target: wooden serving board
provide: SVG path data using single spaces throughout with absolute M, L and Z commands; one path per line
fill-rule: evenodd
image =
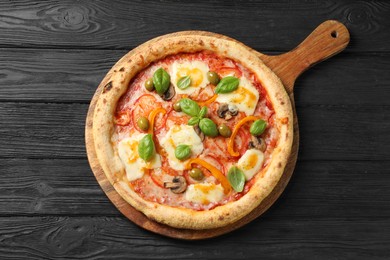
M 282 81 L 290 97 L 294 113 L 294 137 L 292 151 L 284 172 L 280 180 L 269 196 L 264 199 L 261 204 L 245 217 L 234 223 L 224 227 L 214 229 L 202 230 L 195 230 L 179 229 L 158 223 L 149 219 L 126 202 L 114 189 L 106 177 L 97 159 L 93 139 L 93 117 L 95 106 L 103 85 L 99 86 L 94 95 L 87 114 L 85 134 L 88 159 L 93 172 L 98 182 L 112 203 L 117 207 L 120 212 L 137 225 L 147 230 L 169 237 L 190 240 L 202 239 L 214 237 L 230 232 L 248 223 L 258 217 L 268 209 L 277 199 L 285 188 L 293 173 L 298 155 L 299 135 L 298 123 L 295 108 L 293 90 L 295 81 L 300 74 L 313 65 L 326 59 L 340 52 L 348 45 L 350 37 L 347 28 L 342 24 L 333 20 L 329 20 L 320 25 L 298 46 L 292 51 L 276 56 L 270 56 L 258 53 L 259 57 Z

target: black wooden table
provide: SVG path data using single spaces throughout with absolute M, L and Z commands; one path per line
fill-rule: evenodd
M 198 259 L 202 258 L 225 259 L 231 258 L 282 259 L 390 259 L 390 3 L 385 1 L 290 1 L 196 1 L 189 3 L 173 1 L 0 1 L 0 259 L 56 259 L 163 258 Z M 239 230 L 211 240 L 189 242 L 171 239 L 145 231 L 123 217 L 102 192 L 88 165 L 84 142 L 84 125 L 89 102 L 97 86 L 110 67 L 124 54 L 139 44 L 158 35 L 181 30 L 195 29 L 212 31 L 233 37 L 262 52 L 275 54 L 291 50 L 318 25 L 327 19 L 337 19 L 347 26 L 351 34 L 351 43 L 344 52 L 314 67 L 301 76 L 294 87 L 301 136 L 299 159 L 292 180 L 281 197 L 266 214 Z

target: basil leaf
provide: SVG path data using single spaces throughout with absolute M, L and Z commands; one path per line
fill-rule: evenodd
M 219 94 L 220 93 L 229 93 L 237 89 L 239 84 L 239 79 L 233 76 L 228 76 L 224 78 L 218 83 L 218 84 L 215 90 L 215 93 Z
M 153 79 L 153 83 L 158 94 L 162 95 L 163 94 L 168 90 L 170 83 L 170 78 L 169 74 L 162 68 L 160 68 L 154 72 Z
M 150 161 L 153 157 L 155 153 L 155 147 L 153 139 L 151 134 L 146 134 L 140 141 L 138 147 L 138 153 L 141 158 L 146 161 Z
M 194 101 L 190 99 L 186 98 L 184 98 L 180 100 L 180 106 L 183 112 L 193 117 L 197 117 L 199 115 L 200 109 L 199 105 Z
M 207 118 L 202 118 L 199 123 L 199 127 L 201 130 L 206 136 L 215 137 L 218 135 L 218 130 L 216 125 L 211 119 Z
M 199 117 L 200 119 L 204 118 L 207 114 L 208 110 L 207 107 L 202 107 L 202 108 L 199 113 Z
M 199 117 L 193 117 L 189 119 L 188 124 L 189 125 L 193 126 L 199 123 L 200 119 Z
M 180 160 L 185 160 L 189 158 L 191 154 L 191 149 L 189 145 L 181 144 L 182 145 L 178 145 L 175 150 L 175 157 Z
M 182 77 L 178 80 L 177 85 L 177 87 L 182 90 L 183 90 L 189 87 L 191 83 L 191 79 L 190 76 L 184 76 L 186 77 Z
M 253 122 L 250 128 L 250 133 L 255 136 L 258 136 L 262 134 L 265 130 L 267 126 L 267 124 L 264 120 L 260 119 Z
M 245 182 L 245 176 L 243 172 L 238 167 L 234 166 L 230 168 L 227 175 L 228 180 L 235 191 L 240 192 L 242 192 L 244 188 Z

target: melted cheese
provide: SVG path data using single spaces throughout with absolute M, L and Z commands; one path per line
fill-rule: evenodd
M 175 87 L 176 93 L 181 94 L 185 94 L 189 95 L 202 88 L 206 87 L 208 85 L 207 74 L 209 70 L 208 65 L 201 61 L 187 61 L 183 62 L 175 61 L 172 65 L 172 82 Z M 179 79 L 186 76 L 190 76 L 191 79 L 191 83 L 189 87 L 183 90 L 177 87 L 177 83 Z
M 175 154 L 175 150 L 178 145 L 183 144 L 189 145 L 191 148 L 191 157 L 195 157 L 200 154 L 203 150 L 203 143 L 200 138 L 196 133 L 192 126 L 187 125 L 183 124 L 184 125 L 174 125 L 161 140 L 161 145 L 165 150 L 167 152 L 167 156 L 170 167 L 176 170 L 184 170 L 187 160 L 183 161 L 176 158 Z
M 138 147 L 139 141 L 147 134 L 135 134 L 130 137 L 123 139 L 118 145 L 118 153 L 121 160 L 125 167 L 126 172 L 126 176 L 129 181 L 132 181 L 142 177 L 144 175 L 145 169 L 153 169 L 161 166 L 161 159 L 160 155 L 156 154 L 152 160 L 146 163 L 142 158 L 139 157 L 138 151 Z
M 254 87 L 248 79 L 241 77 L 238 89 L 230 93 L 222 94 L 218 94 L 216 101 L 220 103 L 224 103 L 231 104 L 237 106 L 238 110 L 245 113 L 247 115 L 253 115 L 259 99 L 259 94 L 258 90 Z
M 244 154 L 239 160 L 237 164 L 237 168 L 238 166 L 243 172 L 247 181 L 251 179 L 256 173 L 258 173 L 261 168 L 263 164 L 264 159 L 264 155 L 260 150 L 254 149 L 248 149 Z
M 215 185 L 217 184 L 209 183 L 199 183 L 197 184 L 192 184 L 188 186 L 185 195 L 186 200 L 197 203 L 204 204 L 214 203 L 218 202 L 223 199 L 224 195 L 223 189 L 221 185 L 222 184 Z

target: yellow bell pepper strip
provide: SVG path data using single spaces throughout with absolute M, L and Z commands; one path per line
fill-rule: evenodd
M 197 164 L 202 166 L 204 167 L 211 172 L 211 173 L 221 184 L 224 190 L 224 193 L 227 194 L 232 190 L 232 188 L 228 180 L 222 172 L 220 171 L 215 167 L 209 163 L 201 159 L 197 158 L 192 158 L 194 159 L 190 159 L 186 166 L 186 169 L 191 169 L 191 165 L 193 164 Z
M 153 110 L 152 111 L 149 115 L 149 119 L 148 117 L 150 123 L 150 127 L 148 133 L 152 134 L 153 136 L 154 132 L 154 126 L 155 118 L 158 113 L 162 113 L 163 115 L 166 114 L 166 110 L 163 108 L 157 108 Z
M 217 94 L 215 94 L 209 99 L 204 101 L 200 101 L 197 103 L 201 106 L 206 106 L 210 104 L 216 100 L 217 96 Z
M 250 121 L 254 121 L 260 119 L 260 117 L 252 116 L 247 116 L 239 121 L 235 126 L 233 130 L 232 134 L 228 141 L 228 151 L 230 155 L 234 156 L 238 156 L 240 155 L 239 152 L 235 151 L 234 148 L 234 141 L 240 127 L 246 123 Z
M 166 114 L 166 110 L 163 108 L 157 108 L 153 110 L 152 111 L 149 115 L 148 119 L 150 123 L 150 127 L 148 131 L 148 133 L 152 135 L 154 143 L 155 143 L 156 152 L 161 155 L 162 151 L 161 147 L 159 143 L 154 135 L 154 128 L 155 118 L 158 113 Z

